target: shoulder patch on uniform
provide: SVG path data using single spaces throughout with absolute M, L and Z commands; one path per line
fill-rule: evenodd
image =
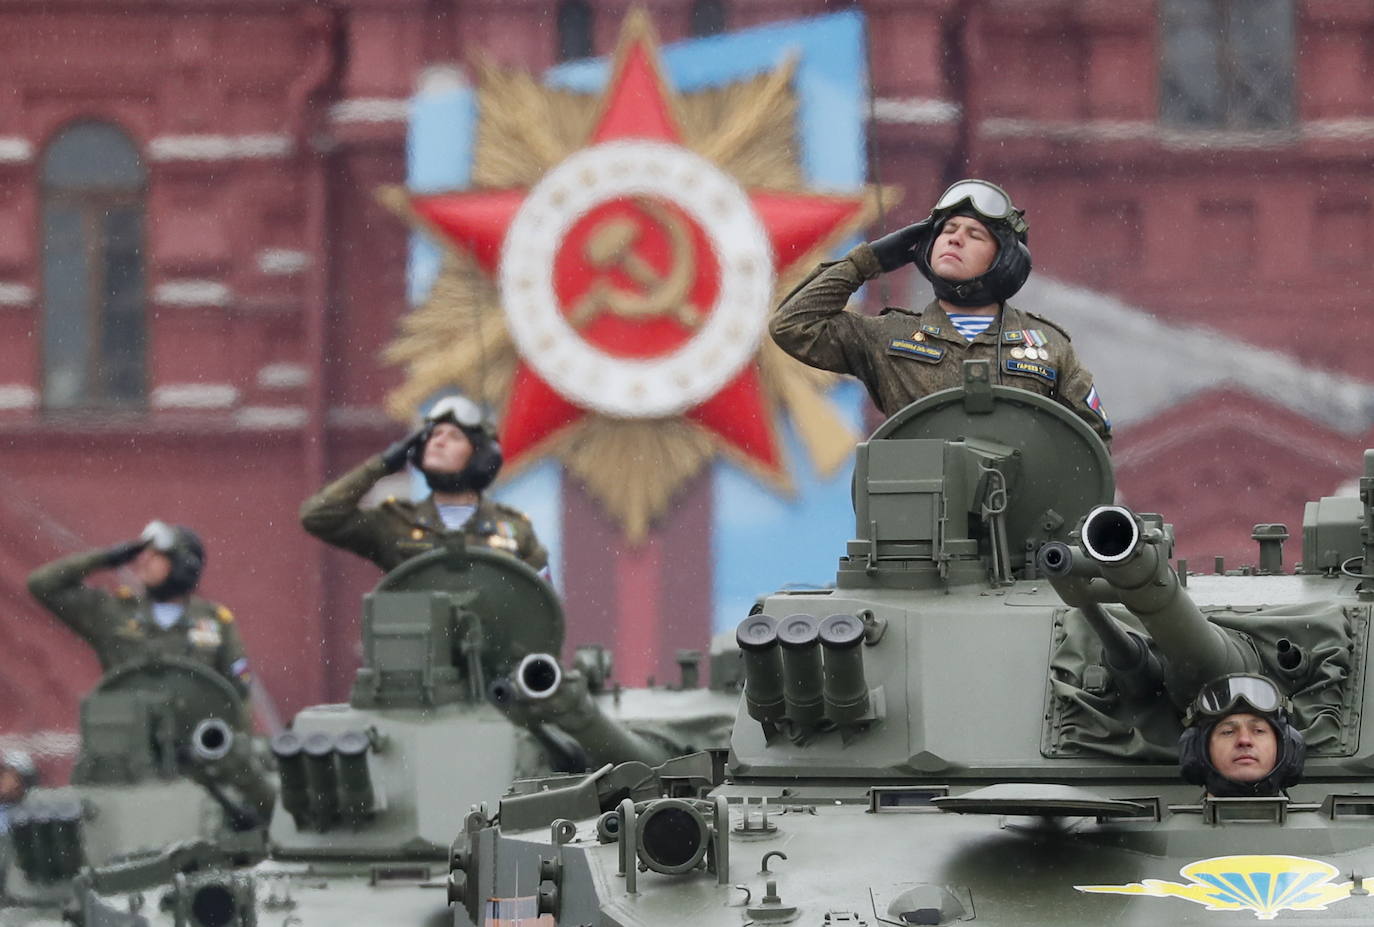
M 1085 398 L 1085 403 L 1102 421 L 1106 429 L 1110 430 L 1112 426 L 1111 421 L 1096 389 L 1094 384 Z
M 229 624 L 234 621 L 234 617 L 231 611 L 226 607 L 222 605 L 217 605 L 215 614 L 217 619 L 224 624 Z
M 1022 310 L 1023 314 L 1040 322 L 1050 327 L 1067 341 L 1072 341 L 1071 337 L 1067 331 L 1059 324 L 1052 320 L 1042 315 L 1033 312 Z
M 115 594 L 118 598 L 125 599 L 132 599 L 135 595 L 133 591 L 129 586 L 121 585 L 116 590 Z

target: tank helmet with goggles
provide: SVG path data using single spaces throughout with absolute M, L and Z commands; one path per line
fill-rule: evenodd
M 494 422 L 486 416 L 480 406 L 465 396 L 447 396 L 434 403 L 425 416 L 425 425 L 420 440 L 411 448 L 410 461 L 424 476 L 433 491 L 453 493 L 470 491 L 481 492 L 493 482 L 501 469 L 503 458 Z M 423 464 L 425 448 L 437 426 L 442 423 L 449 423 L 459 428 L 472 446 L 472 453 L 463 469 L 456 473 L 450 473 L 426 470 Z
M 1234 674 L 1224 676 L 1205 685 L 1189 707 L 1184 723 L 1190 725 L 1205 717 L 1217 719 L 1236 713 L 1249 713 L 1264 717 L 1268 717 L 1281 711 L 1286 715 L 1291 714 L 1291 704 L 1274 683 L 1266 677 L 1250 674 Z
M 162 583 L 148 589 L 149 595 L 156 601 L 165 601 L 189 594 L 197 587 L 204 568 L 206 557 L 203 543 L 197 534 L 189 528 L 179 525 L 172 525 L 160 520 L 153 520 L 146 526 L 140 536 L 151 549 L 167 557 L 171 565 L 168 575 Z
M 1029 227 L 1024 218 L 1024 210 L 1016 208 L 1007 192 L 997 185 L 978 179 L 960 180 L 949 187 L 937 201 L 932 214 L 947 212 L 951 214 L 966 206 L 972 209 L 980 218 L 989 222 L 1005 222 L 1024 243 Z
M 987 181 L 971 178 L 955 182 L 939 197 L 928 218 L 929 230 L 913 246 L 918 269 L 931 283 L 937 298 L 959 307 L 978 307 L 1002 303 L 1018 292 L 1028 277 L 1033 265 L 1027 243 L 1028 226 L 1023 210 L 1016 207 L 1004 189 Z M 953 280 L 938 276 L 931 267 L 932 250 L 948 219 L 954 216 L 967 216 L 981 222 L 997 242 L 998 252 L 991 266 L 983 273 L 968 280 Z
M 483 427 L 490 428 L 490 424 L 479 406 L 469 398 L 462 396 L 449 396 L 436 401 L 425 416 L 425 422 L 436 423 L 443 421 L 449 421 L 461 428 L 468 429 Z
M 1291 702 L 1269 678 L 1254 674 L 1230 674 L 1209 682 L 1200 691 L 1185 714 L 1185 729 L 1179 740 L 1180 773 L 1185 781 L 1205 786 L 1210 794 L 1217 797 L 1238 797 L 1275 795 L 1299 781 L 1305 760 L 1306 748 L 1303 736 L 1292 722 Z M 1236 714 L 1247 714 L 1262 718 L 1274 729 L 1277 752 L 1275 764 L 1268 774 L 1253 782 L 1239 782 L 1222 776 L 1213 764 L 1210 753 L 1211 733 L 1223 719 Z

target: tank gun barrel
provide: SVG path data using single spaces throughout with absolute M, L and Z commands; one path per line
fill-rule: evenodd
M 1205 683 L 1224 674 L 1260 671 L 1258 656 L 1233 635 L 1208 621 L 1182 586 L 1161 544 L 1163 535 L 1156 530 L 1147 530 L 1139 517 L 1122 506 L 1110 505 L 1094 507 L 1085 518 L 1080 533 L 1083 553 L 1097 568 L 1120 600 L 1145 626 L 1166 662 L 1164 682 L 1176 704 L 1187 704 Z
M 490 690 L 494 701 L 515 721 L 538 735 L 542 725 L 553 725 L 574 739 L 584 750 L 589 768 L 597 768 L 607 763 L 640 762 L 654 767 L 670 758 L 671 752 L 667 746 L 633 731 L 607 717 L 592 697 L 585 678 L 576 670 L 564 671 L 554 656 L 536 653 L 525 656 L 509 679 L 495 682 Z

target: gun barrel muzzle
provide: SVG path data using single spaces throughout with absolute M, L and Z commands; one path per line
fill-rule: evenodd
M 192 753 L 199 762 L 208 763 L 220 760 L 227 756 L 233 747 L 235 736 L 231 727 L 224 720 L 211 716 L 199 722 L 193 731 L 191 739 Z
M 552 655 L 541 653 L 526 654 L 517 667 L 512 679 L 517 693 L 522 699 L 533 700 L 549 698 L 557 691 L 562 681 L 562 670 L 557 660 Z

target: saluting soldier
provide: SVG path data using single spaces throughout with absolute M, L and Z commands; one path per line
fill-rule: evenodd
M 475 403 L 463 397 L 448 397 L 435 404 L 420 428 L 327 486 L 303 503 L 300 514 L 303 526 L 312 535 L 376 563 L 385 572 L 420 554 L 444 545 L 458 535 L 470 546 L 485 546 L 516 557 L 548 577 L 548 556 L 528 518 L 520 511 L 487 498 L 482 492 L 495 480 L 503 461 L 494 427 Z M 418 503 L 390 497 L 373 509 L 360 508 L 361 500 L 382 477 L 399 471 L 409 462 L 418 468 L 433 492 Z
M 205 549 L 199 537 L 189 528 L 153 521 L 138 538 L 106 548 L 64 557 L 32 572 L 27 583 L 34 597 L 93 647 L 104 672 L 148 655 L 191 658 L 210 666 L 230 682 L 241 697 L 248 697 L 250 677 L 248 659 L 230 611 L 225 606 L 194 595 L 205 564 Z M 127 566 L 144 589 L 143 596 L 124 585 L 113 594 L 84 584 L 86 577 L 99 570 Z
M 962 361 L 988 358 L 995 366 L 995 382 L 1052 397 L 1083 419 L 1108 443 L 1112 426 L 1087 369 L 1079 362 L 1067 331 L 1047 318 L 1012 307 L 1007 301 L 1022 287 L 1032 269 L 1024 211 L 1015 207 L 1004 189 L 983 180 L 969 179 L 956 182 L 940 197 L 927 218 L 869 243 L 859 244 L 839 261 L 822 264 L 784 300 L 769 322 L 774 341 L 790 355 L 814 367 L 855 376 L 863 382 L 877 406 L 886 416 L 933 392 L 963 385 Z M 845 310 L 850 297 L 863 283 L 912 262 L 932 284 L 936 299 L 920 312 L 890 306 L 876 317 Z
M 109 547 L 61 558 L 34 571 L 28 578 L 28 589 L 37 600 L 92 646 L 104 672 L 146 657 L 190 658 L 214 669 L 230 683 L 245 703 L 240 717 L 223 719 L 244 736 L 231 754 L 210 769 L 190 773 L 234 786 L 254 805 L 264 823 L 271 814 L 274 792 L 251 762 L 247 701 L 251 678 L 248 659 L 231 611 L 221 604 L 194 595 L 206 562 L 204 544 L 192 529 L 153 520 L 138 538 Z M 95 571 L 128 566 L 142 588 L 141 593 L 123 585 L 112 593 L 86 585 L 84 580 Z

